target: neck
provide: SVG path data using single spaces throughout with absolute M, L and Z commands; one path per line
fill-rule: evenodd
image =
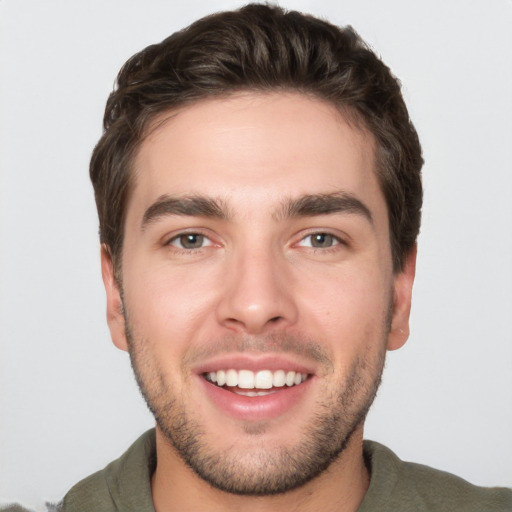
M 174 512 L 184 510 L 190 511 L 233 512 L 237 511 L 252 512 L 269 512 L 287 510 L 295 512 L 305 512 L 322 510 L 326 512 L 356 512 L 369 486 L 369 474 L 364 462 L 362 448 L 363 426 L 361 425 L 352 435 L 345 449 L 335 461 L 320 475 L 301 487 L 282 494 L 270 496 L 239 496 L 216 489 L 196 475 L 179 456 L 158 427 L 156 431 L 157 451 L 157 466 L 151 482 L 153 501 L 156 512 Z

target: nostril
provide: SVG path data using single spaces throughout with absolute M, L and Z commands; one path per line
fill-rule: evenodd
M 280 320 L 281 320 L 282 317 L 281 316 L 277 316 L 272 318 L 268 321 L 274 323 L 275 323 Z

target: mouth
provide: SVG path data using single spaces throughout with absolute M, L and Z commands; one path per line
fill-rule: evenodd
M 208 372 L 202 374 L 203 378 L 210 383 L 218 387 L 234 393 L 241 396 L 252 397 L 257 397 L 266 396 L 293 387 L 298 386 L 305 382 L 311 376 L 307 373 L 302 373 L 298 371 L 287 371 L 283 369 L 279 369 L 274 371 L 266 369 L 257 371 L 253 371 L 248 369 L 228 369 Z
M 223 416 L 245 421 L 256 422 L 280 418 L 288 418 L 292 412 L 297 413 L 302 404 L 308 404 L 316 387 L 316 366 L 292 357 L 273 354 L 226 354 L 203 362 L 193 369 L 202 392 L 198 399 L 204 401 L 206 407 L 214 406 L 212 411 L 220 411 Z

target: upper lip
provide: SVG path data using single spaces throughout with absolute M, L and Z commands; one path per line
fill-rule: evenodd
M 250 370 L 256 372 L 262 370 L 266 370 L 275 371 L 279 370 L 301 372 L 299 373 L 315 374 L 315 369 L 314 364 L 302 361 L 296 356 L 286 354 L 272 353 L 260 354 L 239 353 L 235 354 L 225 354 L 210 358 L 193 366 L 193 373 L 200 374 L 230 369 L 239 370 Z

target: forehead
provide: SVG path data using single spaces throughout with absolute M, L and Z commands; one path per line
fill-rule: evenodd
M 285 198 L 317 193 L 348 192 L 368 201 L 384 204 L 374 170 L 374 141 L 372 135 L 353 122 L 348 121 L 332 104 L 297 93 L 243 93 L 220 99 L 208 99 L 162 115 L 154 122 L 135 159 L 134 172 L 135 183 L 128 206 L 127 219 L 143 215 L 143 211 L 162 195 L 204 195 L 221 199 L 247 215 L 250 208 L 267 211 Z

